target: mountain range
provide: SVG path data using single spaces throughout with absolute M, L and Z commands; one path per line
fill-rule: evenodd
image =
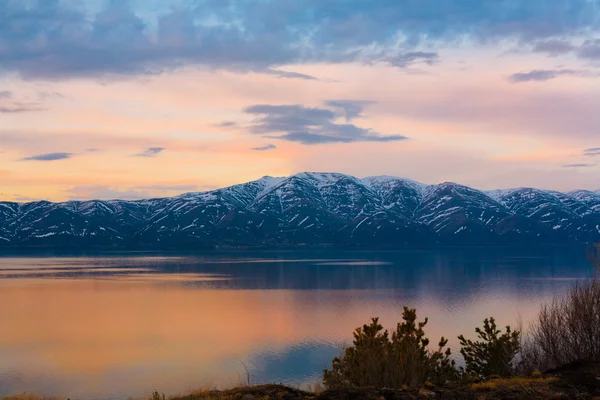
M 600 241 L 600 192 L 580 190 L 567 193 L 529 188 L 506 190 L 482 191 L 451 182 L 427 185 L 406 179 L 384 176 L 359 178 L 337 173 L 310 173 L 306 172 L 283 178 L 264 177 L 255 181 L 206 192 L 184 194 L 175 197 L 133 201 L 115 200 L 70 201 L 58 203 L 39 201 L 26 203 L 0 202 L 0 247 L 20 247 L 43 246 L 69 247 L 164 248 L 177 247 L 200 248 L 226 246 L 291 246 L 314 245 L 349 246 L 398 246 L 410 244 L 471 245 L 498 245 L 544 243 L 587 243 Z

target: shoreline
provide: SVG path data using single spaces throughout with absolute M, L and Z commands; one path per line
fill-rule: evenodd
M 203 390 L 181 395 L 169 396 L 157 391 L 150 393 L 148 397 L 135 400 L 412 400 L 423 399 L 466 400 L 537 400 L 598 399 L 600 395 L 600 363 L 588 362 L 576 362 L 557 369 L 527 377 L 519 376 L 508 378 L 492 378 L 485 380 L 476 380 L 450 382 L 444 385 L 436 386 L 428 382 L 421 387 L 393 389 L 358 388 L 356 387 L 327 389 L 316 387 L 314 391 L 303 390 L 280 384 L 267 384 L 252 386 L 241 386 L 229 389 L 217 390 Z M 0 398 L 0 400 L 76 400 L 76 398 L 62 397 L 48 397 L 25 393 Z

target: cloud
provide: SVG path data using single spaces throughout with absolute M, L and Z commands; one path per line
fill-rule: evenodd
M 149 191 L 145 191 L 132 188 L 123 190 L 109 186 L 99 185 L 91 185 L 89 186 L 77 186 L 69 189 L 67 197 L 70 200 L 111 200 L 115 199 L 126 200 L 135 200 L 146 199 L 152 197 Z
M 4 113 L 5 114 L 14 114 L 30 112 L 39 111 L 44 111 L 45 109 L 41 107 L 36 103 L 21 103 L 17 102 L 6 106 L 0 106 L 0 114 Z
M 306 132 L 290 132 L 290 133 L 272 138 L 283 139 L 289 141 L 296 142 L 309 145 L 314 144 L 339 143 L 348 143 L 360 141 L 383 142 L 405 140 L 409 139 L 407 137 L 399 135 L 383 136 L 377 136 L 373 135 L 360 137 L 347 137 L 324 134 L 318 134 Z
M 297 72 L 285 71 L 274 69 L 266 69 L 262 71 L 256 71 L 261 72 L 268 75 L 273 75 L 280 78 L 298 79 L 311 80 L 318 80 L 318 78 L 310 75 L 298 73 Z
M 136 155 L 136 156 L 141 157 L 155 157 L 159 154 L 165 150 L 165 148 L 161 147 L 150 147 L 137 154 Z
M 30 156 L 22 158 L 18 161 L 55 161 L 67 159 L 71 158 L 73 155 L 73 153 L 61 152 L 55 152 L 53 153 L 48 153 Z
M 546 53 L 553 56 L 569 53 L 575 50 L 577 48 L 570 42 L 565 40 L 551 39 L 549 40 L 536 42 L 533 47 L 532 51 L 536 53 Z
M 43 100 L 57 98 L 64 98 L 65 96 L 58 92 L 54 91 L 38 91 L 37 94 L 39 100 Z
M 111 200 L 115 199 L 128 200 L 136 200 L 152 198 L 158 196 L 173 195 L 173 193 L 166 193 L 158 194 L 155 192 L 176 192 L 180 193 L 185 192 L 201 190 L 211 190 L 215 188 L 211 186 L 183 185 L 145 185 L 122 189 L 115 187 L 103 185 L 91 185 L 87 186 L 79 186 L 73 187 L 68 190 L 68 199 L 73 200 L 89 200 L 93 199 L 100 200 Z
M 577 164 L 568 164 L 561 166 L 564 168 L 577 168 L 592 167 L 596 165 L 596 164 L 579 163 Z
M 237 126 L 237 123 L 233 121 L 223 121 L 223 122 L 216 124 L 216 126 L 224 128 L 228 128 Z
M 41 201 L 42 199 L 37 198 L 28 196 L 18 195 L 20 194 L 15 194 L 13 197 L 14 201 L 19 202 L 28 202 Z
M 271 144 L 266 144 L 266 145 L 258 147 L 251 148 L 250 150 L 259 151 L 263 151 L 272 150 L 277 148 L 275 145 Z
M 536 81 L 545 81 L 554 79 L 560 76 L 592 77 L 598 77 L 599 73 L 583 70 L 557 69 L 559 70 L 534 70 L 527 72 L 523 72 L 512 74 L 508 79 L 513 83 L 518 83 Z
M 325 105 L 334 108 L 338 109 L 342 111 L 346 120 L 349 121 L 353 119 L 358 118 L 362 116 L 362 112 L 366 106 L 375 103 L 371 101 L 359 100 L 329 100 L 325 101 Z
M 0 114 L 15 114 L 38 111 L 43 111 L 47 108 L 42 107 L 40 102 L 36 101 L 19 101 L 12 91 L 4 90 L 0 90 Z M 43 100 L 42 96 L 37 96 L 37 100 Z M 0 59 L 0 72 L 2 69 L 2 63 Z M 2 45 L 2 40 L 0 36 L 0 49 Z
M 570 53 L 574 53 L 578 58 L 585 60 L 600 60 L 600 39 L 588 39 L 578 46 L 573 45 L 570 41 L 554 39 L 548 39 L 550 40 L 537 42 L 532 49 L 533 52 L 544 53 L 554 56 Z
M 409 84 L 404 91 L 400 91 L 384 102 L 379 102 L 377 108 L 377 117 L 382 118 L 403 118 L 423 122 L 448 141 L 456 132 L 468 132 L 472 134 L 485 128 L 489 137 L 504 138 L 519 134 L 548 140 L 563 139 L 568 135 L 570 141 L 585 143 L 598 138 L 600 122 L 600 96 L 593 90 L 560 90 L 564 85 L 560 88 L 554 87 L 550 90 L 525 90 L 516 95 L 513 85 L 504 86 L 475 84 L 466 86 L 459 80 L 440 91 L 432 84 Z M 420 90 L 423 96 L 414 96 L 414 90 Z
M 577 54 L 580 58 L 594 60 L 600 60 L 600 39 L 595 39 L 593 40 L 586 40 L 580 47 L 577 52 Z
M 439 55 L 434 52 L 430 52 L 416 51 L 414 52 L 410 52 L 393 55 L 390 55 L 382 57 L 382 60 L 392 66 L 401 68 L 405 68 L 410 66 L 416 63 L 422 62 L 428 65 L 433 65 L 439 61 Z
M 262 104 L 248 107 L 243 111 L 256 117 L 249 129 L 251 133 L 262 135 L 269 138 L 285 140 L 305 144 L 346 143 L 364 141 L 377 142 L 407 140 L 406 136 L 398 135 L 383 136 L 367 128 L 362 128 L 350 123 L 343 124 L 335 123 L 336 114 L 328 109 L 298 105 L 268 105 Z M 350 109 L 350 115 L 355 115 L 357 111 L 356 102 L 351 107 L 350 104 L 343 104 Z M 342 103 L 333 101 L 339 107 Z
M 581 35 L 597 27 L 597 2 L 588 0 L 514 0 L 510 1 L 452 0 L 379 0 L 355 0 L 341 6 L 338 0 L 259 1 L 200 0 L 155 10 L 146 2 L 106 1 L 101 9 L 84 5 L 77 8 L 69 6 L 78 3 L 55 0 L 33 0 L 29 1 L 0 1 L 0 56 L 3 71 L 16 72 L 26 78 L 52 79 L 91 76 L 129 75 L 155 73 L 187 65 L 199 65 L 217 69 L 242 70 L 269 73 L 288 78 L 313 79 L 309 75 L 273 70 L 282 65 L 315 62 L 381 62 L 402 68 L 415 63 L 435 64 L 439 57 L 435 51 L 425 51 L 430 45 L 443 46 L 464 38 L 483 43 L 513 39 L 522 42 L 540 43 L 554 38 Z M 588 57 L 592 54 L 588 45 L 582 54 Z
M 139 190 L 148 191 L 193 191 L 198 190 L 201 188 L 205 188 L 197 185 L 148 185 L 144 186 L 137 186 L 133 189 Z
M 583 155 L 586 156 L 595 156 L 600 155 L 600 148 L 588 148 L 583 151 Z

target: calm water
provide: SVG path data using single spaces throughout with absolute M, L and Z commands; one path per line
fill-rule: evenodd
M 281 382 L 302 386 L 318 380 L 322 371 L 344 343 L 350 343 L 353 329 L 378 315 L 386 327 L 394 327 L 404 305 L 416 307 L 421 317 L 430 317 L 426 331 L 434 343 L 444 334 L 455 347 L 459 333 L 469 333 L 487 316 L 494 316 L 503 324 L 516 324 L 518 317 L 527 322 L 536 314 L 539 304 L 569 287 L 576 280 L 593 275 L 582 249 L 509 249 L 467 249 L 417 250 L 397 252 L 334 252 L 328 251 L 183 254 L 161 254 L 141 253 L 63 256 L 0 256 L 0 396 L 25 391 L 87 399 L 145 397 L 154 389 L 171 395 L 209 386 L 228 387 L 245 381 L 248 369 L 252 383 Z

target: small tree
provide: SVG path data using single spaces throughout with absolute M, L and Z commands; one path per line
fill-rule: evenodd
M 462 347 L 460 351 L 464 358 L 466 366 L 466 373 L 472 375 L 485 378 L 492 375 L 509 376 L 513 374 L 514 370 L 513 362 L 520 349 L 520 331 L 512 331 L 510 326 L 506 326 L 506 332 L 502 333 L 497 327 L 494 318 L 484 319 L 484 324 L 483 329 L 478 327 L 475 330 L 481 340 L 477 341 L 467 340 L 462 334 L 458 338 Z
M 457 374 L 454 361 L 450 359 L 450 349 L 443 350 L 447 343 L 447 339 L 441 338 L 437 351 L 428 350 L 429 341 L 425 336 L 423 329 L 427 322 L 427 318 L 422 322 L 417 322 L 416 310 L 405 307 L 402 316 L 404 322 L 398 323 L 396 330 L 390 335 L 379 323 L 377 318 L 373 318 L 371 323 L 355 330 L 353 346 L 346 348 L 341 356 L 334 358 L 331 370 L 324 370 L 324 384 L 329 387 L 367 386 L 397 388 L 404 386 L 418 386 L 429 380 L 438 383 L 455 378 Z

